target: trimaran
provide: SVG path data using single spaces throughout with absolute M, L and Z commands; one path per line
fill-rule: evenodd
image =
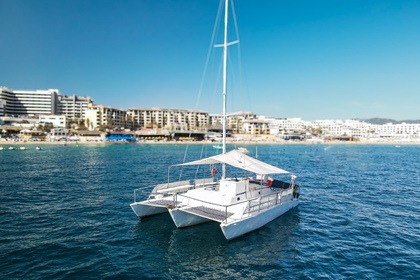
M 227 61 L 227 47 L 237 42 L 228 43 L 227 35 L 228 19 L 228 0 L 225 0 L 224 31 L 224 43 L 218 46 L 223 46 L 223 131 L 222 150 L 221 154 L 190 162 L 174 165 L 177 166 L 208 165 L 210 170 L 210 176 L 206 178 L 169 182 L 169 171 L 167 183 L 155 185 L 151 192 L 146 200 L 137 201 L 136 193 L 142 192 L 144 188 L 134 190 L 134 201 L 130 205 L 136 215 L 142 218 L 162 213 L 169 212 L 175 224 L 179 228 L 191 226 L 210 221 L 218 222 L 225 237 L 229 240 L 250 232 L 263 226 L 298 205 L 299 187 L 295 182 L 296 176 L 292 174 L 290 182 L 270 179 L 269 175 L 278 174 L 290 174 L 289 172 L 256 159 L 247 155 L 239 150 L 226 151 L 226 95 L 227 83 L 226 79 Z M 252 176 L 240 178 L 226 176 L 226 165 L 242 171 L 250 172 Z M 217 166 L 221 166 L 221 175 L 217 171 Z

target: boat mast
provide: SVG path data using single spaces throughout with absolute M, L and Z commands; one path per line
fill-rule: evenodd
M 222 147 L 222 153 L 225 154 L 226 152 L 226 102 L 227 80 L 227 53 L 228 43 L 227 39 L 228 23 L 228 1 L 230 0 L 225 0 L 225 7 L 224 28 L 224 33 L 223 54 L 223 117 L 222 122 L 223 126 Z M 222 166 L 222 179 L 226 179 L 226 166 L 224 163 Z

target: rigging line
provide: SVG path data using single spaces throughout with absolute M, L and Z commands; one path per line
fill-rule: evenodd
M 219 4 L 218 12 L 216 18 L 213 28 L 213 31 L 208 50 L 204 69 L 202 74 L 199 91 L 198 92 L 195 107 L 195 109 L 198 109 L 203 89 L 205 77 L 207 73 L 208 65 L 210 60 L 211 54 L 212 51 L 215 38 L 219 24 L 222 8 L 223 7 L 222 2 L 222 0 Z M 184 155 L 183 163 L 185 163 L 187 153 L 189 145 L 187 143 L 186 148 Z M 179 180 L 181 179 L 183 167 L 181 167 L 181 171 L 180 173 Z M 191 138 L 192 132 L 191 127 L 190 129 L 189 138 Z
M 236 36 L 238 43 L 237 53 L 238 57 L 238 65 L 239 79 L 239 83 L 241 83 L 242 71 L 241 54 L 239 30 L 238 25 L 235 8 L 233 0 L 231 0 L 231 7 L 234 25 Z M 232 74 L 234 74 L 233 72 Z M 238 88 L 239 90 L 239 87 Z
M 186 158 L 188 151 L 189 145 L 186 145 L 186 148 L 184 153 L 184 157 L 182 162 L 185 163 Z M 183 166 L 181 166 L 181 170 L 179 176 L 179 181 L 181 181 L 181 179 L 183 171 Z
M 218 12 L 216 18 L 213 28 L 213 32 L 211 38 L 207 54 L 205 65 L 200 84 L 200 86 L 196 102 L 196 108 L 197 108 L 200 101 L 204 84 L 205 77 L 207 73 L 208 67 L 209 62 L 213 48 L 214 43 L 221 16 L 223 7 L 223 1 L 220 1 L 219 6 Z
M 221 55 L 220 57 L 220 61 L 218 55 L 216 58 L 216 51 L 212 56 L 211 66 L 212 72 L 212 80 L 211 78 L 212 83 L 208 82 L 209 94 L 209 100 L 207 106 L 211 113 L 212 112 L 217 113 L 220 108 L 215 106 L 215 104 L 219 101 L 220 101 L 217 96 L 221 94 L 221 90 L 217 90 L 221 83 L 220 81 L 222 74 L 221 75 L 222 67 L 222 61 L 223 59 Z
M 240 88 L 245 88 L 247 102 L 244 103 L 247 104 L 252 104 L 252 102 L 250 102 L 250 97 L 248 84 L 246 76 L 246 70 L 244 69 L 243 68 L 241 56 L 241 42 L 239 32 L 238 23 L 236 15 L 236 12 L 233 0 L 231 0 L 231 8 L 232 12 L 235 31 L 238 42 L 238 64 Z M 238 89 L 239 91 L 239 86 Z M 250 109 L 245 109 L 248 110 Z
M 217 95 L 222 93 L 217 93 L 219 92 L 217 88 L 218 87 L 220 86 L 220 80 L 222 76 L 223 64 L 223 54 L 220 58 L 221 61 L 220 61 L 217 74 L 215 81 L 213 93 L 216 93 L 212 96 Z
M 195 109 L 198 109 L 203 89 L 205 77 L 207 73 L 208 66 L 210 59 L 213 46 L 218 27 L 220 19 L 222 8 L 222 6 L 223 8 L 222 1 L 219 3 L 219 7 L 215 22 L 213 27 L 213 31 L 208 50 L 204 69 L 202 75 L 199 91 L 197 95 L 196 103 L 195 105 Z M 185 163 L 188 151 L 189 145 L 187 143 L 186 148 L 184 153 L 184 157 L 182 162 Z M 183 168 L 182 166 L 181 169 L 179 176 L 179 180 L 181 180 L 184 166 Z M 192 132 L 191 127 L 190 129 L 189 138 L 191 138 Z
M 235 67 L 229 67 L 228 75 L 232 78 L 228 80 L 231 82 L 229 83 L 230 87 L 229 93 L 229 97 L 231 101 L 229 104 L 230 110 L 230 112 L 234 112 L 235 103 L 236 99 L 237 96 L 235 96 L 239 90 L 239 85 L 237 88 L 236 83 L 237 79 L 236 78 L 236 74 L 234 70 L 232 69 Z M 231 57 L 232 56 L 228 56 L 228 64 L 232 66 L 234 65 L 234 63 Z M 227 52 L 231 53 L 230 51 Z
M 238 42 L 238 46 L 240 43 L 239 30 L 237 22 L 236 14 L 235 9 L 234 2 L 235 1 L 231 0 L 231 7 L 233 18 L 235 30 L 236 35 Z
M 214 82 L 212 85 L 212 88 L 209 103 L 209 108 L 213 108 L 213 110 L 217 115 L 217 113 L 220 108 L 215 109 L 215 103 L 220 101 L 217 97 L 221 95 L 221 90 L 218 89 L 221 83 L 220 82 L 222 75 L 223 61 L 223 57 L 221 54 L 220 59 L 220 63 L 214 63 L 216 68 L 216 64 L 217 64 L 217 70 L 215 75 L 213 76 L 215 77 Z
M 195 173 L 195 177 L 193 178 L 197 178 L 197 176 L 199 171 L 200 165 L 197 165 L 196 171 Z M 202 145 L 200 156 L 200 158 L 203 158 L 203 153 L 205 145 Z

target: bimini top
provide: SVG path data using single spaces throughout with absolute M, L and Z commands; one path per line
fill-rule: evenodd
M 258 160 L 243 153 L 237 150 L 233 150 L 226 153 L 190 162 L 174 165 L 177 166 L 198 165 L 215 164 L 227 164 L 234 167 L 252 172 L 256 174 L 266 175 L 271 174 L 286 174 L 290 172 L 279 168 L 263 162 Z

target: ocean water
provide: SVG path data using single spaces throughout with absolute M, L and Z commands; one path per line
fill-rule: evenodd
M 301 201 L 298 207 L 258 230 L 231 241 L 226 241 L 217 223 L 209 223 L 184 229 L 177 229 L 168 214 L 141 220 L 133 213 L 129 205 L 133 200 L 133 189 L 166 181 L 168 164 L 183 162 L 186 145 L 149 145 L 145 144 L 111 145 L 102 144 L 81 146 L 45 145 L 41 151 L 32 148 L 25 151 L 0 151 L 0 279 L 252 279 L 419 279 L 420 271 L 420 146 L 412 145 L 397 147 L 390 145 L 258 145 L 258 158 L 295 173 L 301 188 Z M 214 153 L 209 146 L 193 145 L 188 147 L 187 159 L 198 159 L 201 155 Z M 254 154 L 255 146 L 245 146 Z

